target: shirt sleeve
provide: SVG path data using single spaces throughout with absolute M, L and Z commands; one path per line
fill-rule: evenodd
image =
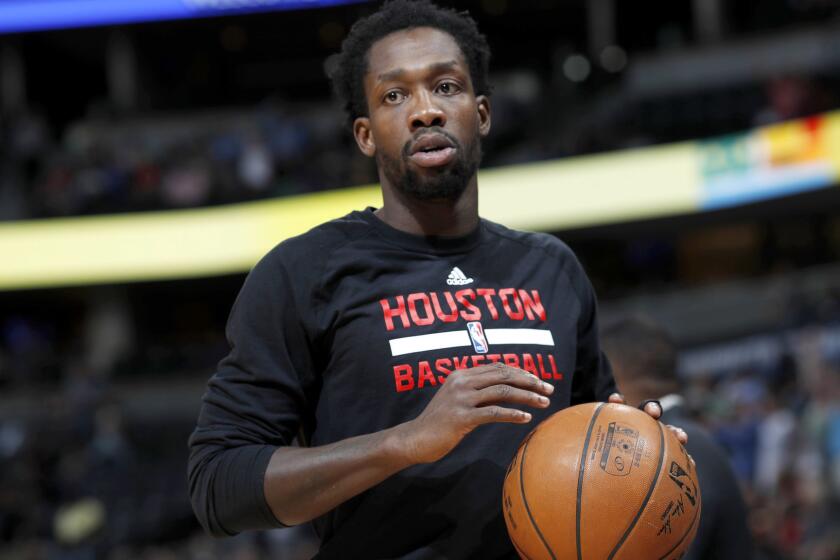
M 193 509 L 204 530 L 215 536 L 229 536 L 244 530 L 283 526 L 273 515 L 264 495 L 264 477 L 270 459 L 276 447 L 290 445 L 301 425 L 313 369 L 310 346 L 289 277 L 277 256 L 270 253 L 249 274 L 234 304 L 226 329 L 230 352 L 221 362 L 208 384 L 195 430 L 189 440 L 188 482 Z
M 609 395 L 617 391 L 610 364 L 605 354 L 600 348 L 596 297 L 591 284 L 579 264 L 576 282 L 581 303 L 581 310 L 578 323 L 578 336 L 576 365 L 572 381 L 571 405 L 599 401 L 607 401 Z

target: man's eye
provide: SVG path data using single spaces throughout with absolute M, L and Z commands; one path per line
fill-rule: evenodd
M 385 101 L 392 104 L 401 102 L 404 98 L 404 96 L 401 92 L 397 91 L 390 91 L 385 94 Z
M 453 82 L 447 82 L 443 82 L 438 86 L 438 90 L 442 93 L 448 95 L 454 94 L 460 92 L 459 86 Z

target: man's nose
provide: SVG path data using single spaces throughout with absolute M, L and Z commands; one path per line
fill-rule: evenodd
M 428 92 L 424 92 L 415 96 L 415 104 L 409 118 L 411 131 L 413 132 L 421 128 L 436 126 L 443 127 L 446 122 L 446 116 L 442 109 L 436 104 L 432 95 Z

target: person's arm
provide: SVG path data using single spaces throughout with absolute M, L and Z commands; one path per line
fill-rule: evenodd
M 298 448 L 289 446 L 316 400 L 313 356 L 318 354 L 304 327 L 303 302 L 296 303 L 288 274 L 276 258 L 265 258 L 250 273 L 232 311 L 227 330 L 232 350 L 208 384 L 197 428 L 190 439 L 189 482 L 194 512 L 207 532 L 216 536 L 233 535 L 240 531 L 303 523 L 323 514 L 409 465 L 431 462 L 443 457 L 477 426 L 491 422 L 529 423 L 530 414 L 498 405 L 504 403 L 545 407 L 549 401 L 539 401 L 554 388 L 526 372 L 497 363 L 452 373 L 418 418 L 386 430 L 312 448 Z
M 226 332 L 231 349 L 208 383 L 196 429 L 190 437 L 188 471 L 190 497 L 196 517 L 207 532 L 215 536 L 233 535 L 243 530 L 280 527 L 266 501 L 263 489 L 263 477 L 273 453 L 278 447 L 290 445 L 305 419 L 303 411 L 313 407 L 316 365 L 312 363 L 313 350 L 294 293 L 291 279 L 277 254 L 272 252 L 256 265 L 244 283 L 231 312 Z
M 501 405 L 514 404 L 543 408 L 549 405 L 547 397 L 554 388 L 526 372 L 497 363 L 453 372 L 424 410 L 416 419 L 376 433 L 350 438 L 328 445 L 311 448 L 281 448 L 274 452 L 265 475 L 265 492 L 267 501 L 278 520 L 287 525 L 294 525 L 314 519 L 403 469 L 416 464 L 433 462 L 445 456 L 469 433 L 480 425 L 494 422 L 527 423 L 532 419 L 529 413 Z

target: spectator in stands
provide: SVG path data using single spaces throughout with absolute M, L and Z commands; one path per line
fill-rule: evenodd
M 625 317 L 606 324 L 601 333 L 603 348 L 613 365 L 615 378 L 628 403 L 637 403 L 651 396 L 658 396 L 663 410 L 663 421 L 683 427 L 689 436 L 687 448 L 696 462 L 703 499 L 703 511 L 696 539 L 685 558 L 692 560 L 709 558 L 743 560 L 752 558 L 752 545 L 747 522 L 747 510 L 731 467 L 726 456 L 706 431 L 687 417 L 680 394 L 680 384 L 676 374 L 677 358 L 676 347 L 666 331 L 649 320 L 638 317 Z
M 796 420 L 792 412 L 781 404 L 779 395 L 770 392 L 766 398 L 764 416 L 758 427 L 758 435 L 756 461 L 755 484 L 756 490 L 767 495 L 773 494 L 779 485 L 782 475 L 791 468 L 792 460 L 790 452 L 795 434 Z

